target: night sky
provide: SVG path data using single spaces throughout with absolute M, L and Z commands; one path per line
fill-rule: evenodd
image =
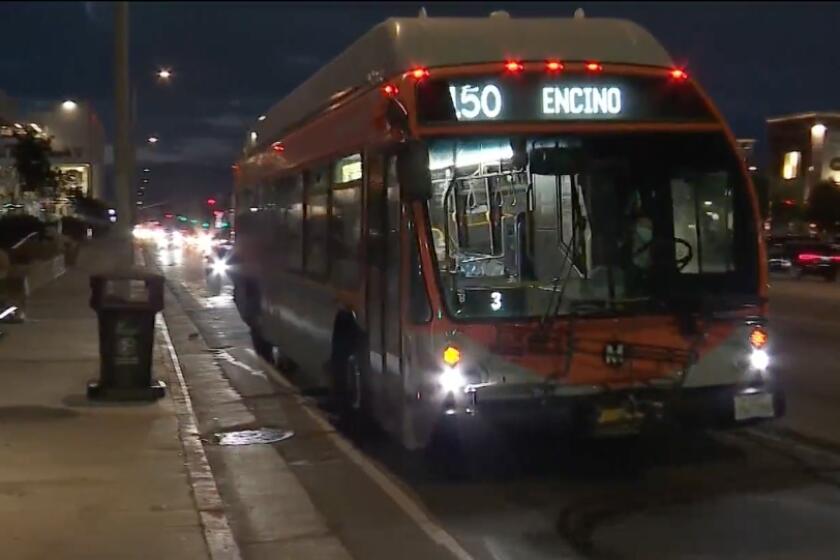
M 807 110 L 840 109 L 840 53 L 836 45 L 840 24 L 840 3 L 678 3 L 511 2 L 417 3 L 236 3 L 138 3 L 131 6 L 131 71 L 139 98 L 136 136 L 139 141 L 154 132 L 162 139 L 156 148 L 138 150 L 138 164 L 154 168 L 149 202 L 175 192 L 196 195 L 225 192 L 230 187 L 230 165 L 235 159 L 249 123 L 373 25 L 390 16 L 415 16 L 423 4 L 430 16 L 487 16 L 492 10 L 505 9 L 514 17 L 570 17 L 578 6 L 590 16 L 629 18 L 647 28 L 714 98 L 737 135 L 764 139 L 764 117 Z M 65 98 L 91 99 L 105 124 L 109 140 L 113 134 L 112 7 L 104 3 L 12 3 L 0 3 L 0 21 L 4 21 L 2 53 L 0 57 L 0 88 L 20 100 L 23 109 Z M 157 85 L 154 74 L 159 66 L 171 66 L 177 75 L 169 86 Z

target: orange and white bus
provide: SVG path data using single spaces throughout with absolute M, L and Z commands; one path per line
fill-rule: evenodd
M 648 32 L 631 22 L 611 19 L 518 19 L 496 12 L 488 18 L 399 18 L 376 26 L 271 109 L 255 126 L 234 172 L 237 214 L 235 300 L 262 356 L 282 356 L 299 367 L 304 385 L 331 386 L 346 415 L 366 414 L 411 449 L 425 446 L 441 423 L 494 426 L 508 422 L 554 422 L 596 434 L 639 429 L 647 420 L 729 425 L 781 416 L 784 400 L 773 375 L 772 350 L 765 324 L 767 274 L 755 194 L 726 123 L 709 98 Z

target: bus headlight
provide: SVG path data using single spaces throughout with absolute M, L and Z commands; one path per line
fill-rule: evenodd
M 750 363 L 753 369 L 762 371 L 766 370 L 769 365 L 770 359 L 768 354 L 765 350 L 761 349 L 754 349 L 750 356 Z
M 459 367 L 455 366 L 451 367 L 445 367 L 439 377 L 439 383 L 443 391 L 447 393 L 460 391 L 466 384 L 466 380 Z

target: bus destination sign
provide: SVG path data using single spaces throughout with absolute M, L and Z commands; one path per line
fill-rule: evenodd
M 568 76 L 560 77 L 535 75 L 514 77 L 489 76 L 432 80 L 418 84 L 418 115 L 420 122 L 478 122 L 577 121 L 637 121 L 646 122 L 669 121 L 708 122 L 714 119 L 691 84 L 674 82 L 664 78 L 644 76 Z

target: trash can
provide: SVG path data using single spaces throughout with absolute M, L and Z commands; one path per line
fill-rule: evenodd
M 163 276 L 137 267 L 121 272 L 92 275 L 90 280 L 91 290 L 91 307 L 97 312 L 98 320 L 100 355 L 100 376 L 98 381 L 88 383 L 87 394 L 90 399 L 113 400 L 156 400 L 165 394 L 165 385 L 160 381 L 152 379 L 152 360 L 156 314 L 163 309 Z

